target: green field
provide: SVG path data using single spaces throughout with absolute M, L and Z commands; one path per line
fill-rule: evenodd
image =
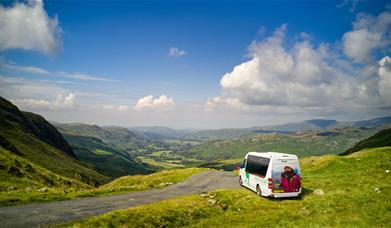
M 95 154 L 104 155 L 111 155 L 112 153 L 112 152 L 100 149 L 95 149 L 94 152 Z
M 164 161 L 157 161 L 152 158 L 140 156 L 138 157 L 143 163 L 147 164 L 154 169 L 158 170 L 163 169 L 169 169 L 173 168 L 184 167 L 184 165 L 180 163 L 182 161 L 179 161 L 179 163 L 175 163 Z
M 276 199 L 262 198 L 247 189 L 235 190 L 223 190 L 212 192 L 207 195 L 194 195 L 172 199 L 152 204 L 116 211 L 102 215 L 63 225 L 67 227 L 177 227 L 181 226 L 198 227 L 259 227 L 263 226 L 306 227 L 387 227 L 391 219 L 391 173 L 387 172 L 391 167 L 391 147 L 380 148 L 364 150 L 348 156 L 339 156 L 331 155 L 319 157 L 310 157 L 301 160 L 304 190 L 301 198 L 280 200 Z M 318 195 L 314 193 L 315 188 L 324 190 L 324 195 Z

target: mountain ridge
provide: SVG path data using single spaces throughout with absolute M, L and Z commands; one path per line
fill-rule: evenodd
M 59 176 L 76 180 L 81 181 L 89 185 L 101 184 L 110 180 L 107 176 L 97 171 L 83 162 L 78 161 L 71 147 L 58 130 L 41 116 L 33 113 L 20 111 L 15 105 L 0 96 L 0 145 L 4 151 L 2 151 L 2 158 L 0 164 L 4 164 L 4 173 L 0 172 L 1 175 L 9 176 L 9 175 L 18 177 L 23 174 L 23 177 L 32 177 L 33 175 L 28 173 L 29 168 L 19 165 L 22 163 L 17 160 L 23 160 L 32 167 L 36 166 L 48 171 L 43 173 L 53 173 Z M 49 184 L 55 180 L 48 179 Z

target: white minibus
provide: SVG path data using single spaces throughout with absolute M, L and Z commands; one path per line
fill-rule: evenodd
M 296 155 L 272 152 L 248 152 L 243 161 L 239 166 L 239 184 L 248 188 L 256 192 L 260 196 L 265 196 L 278 198 L 287 197 L 298 197 L 301 193 L 301 177 L 299 161 Z

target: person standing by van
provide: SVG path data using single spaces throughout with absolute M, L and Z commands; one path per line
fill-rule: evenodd
M 281 187 L 283 188 L 284 192 L 294 192 L 299 191 L 301 183 L 300 177 L 294 172 L 293 168 L 289 166 L 285 166 L 284 168 L 284 172 L 282 173 L 281 174 Z

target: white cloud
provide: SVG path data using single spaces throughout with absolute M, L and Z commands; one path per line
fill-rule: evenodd
M 44 9 L 43 2 L 40 0 L 35 1 L 31 0 L 26 3 L 16 3 L 11 7 L 5 7 L 0 4 L 0 16 L 1 20 L 0 27 L 0 50 L 19 48 L 27 50 L 36 50 L 45 53 L 52 53 L 59 49 L 61 45 L 61 29 L 58 22 L 57 17 L 50 18 Z
M 110 81 L 112 82 L 116 80 L 114 80 L 106 78 L 78 72 L 69 73 L 69 72 L 60 71 L 56 71 L 52 72 L 39 67 L 31 66 L 21 66 L 17 65 L 14 63 L 7 63 L 4 61 L 0 61 L 0 68 L 2 68 L 14 71 L 40 75 L 67 78 L 79 80 L 84 81 L 104 81 L 108 82 Z
M 15 99 L 32 98 L 40 100 L 41 99 L 48 100 L 54 97 L 58 94 L 68 94 L 73 92 L 69 90 L 47 81 L 41 81 L 24 78 L 16 77 L 8 77 L 0 76 L 0 92 L 1 96 L 5 96 L 6 97 Z
M 17 100 L 12 99 L 11 101 L 17 105 L 17 106 L 23 110 L 67 110 L 72 109 L 76 107 L 76 96 L 71 93 L 65 96 L 64 96 L 60 94 L 56 96 L 58 97 L 53 101 L 51 101 L 40 99 L 30 99 L 32 98 L 24 99 L 15 99 Z
M 172 47 L 169 49 L 168 56 L 173 57 L 179 57 L 189 54 L 185 51 L 175 47 Z
M 32 66 L 18 66 L 14 64 L 0 63 L 0 66 L 11 70 L 16 71 L 28 73 L 36 74 L 47 75 L 51 73 L 41 68 Z
M 152 110 L 161 111 L 171 111 L 175 109 L 175 104 L 174 99 L 165 95 L 161 95 L 160 97 L 156 98 L 155 98 L 151 95 L 150 95 L 139 99 L 134 107 L 135 110 L 140 111 L 148 111 Z
M 220 82 L 221 86 L 221 95 L 207 100 L 204 107 L 208 110 L 239 110 L 243 112 L 269 113 L 282 114 L 307 112 L 315 114 L 348 113 L 352 111 L 363 110 L 374 113 L 382 109 L 386 112 L 389 107 L 391 96 L 390 61 L 389 57 L 385 57 L 378 63 L 366 65 L 362 67 L 348 61 L 337 51 L 332 51 L 329 44 L 320 44 L 317 48 L 307 39 L 295 43 L 287 49 L 285 42 L 285 33 L 287 26 L 283 25 L 275 31 L 273 35 L 259 42 L 255 42 L 250 46 L 249 53 L 250 59 L 234 67 L 232 71 L 223 75 Z
M 379 92 L 382 97 L 387 104 L 387 105 L 391 105 L 391 59 L 388 55 L 381 60 L 379 62 L 380 67 L 379 68 L 378 73 L 380 77 L 379 84 Z
M 386 11 L 380 14 L 376 17 L 371 15 L 363 14 L 359 14 L 356 20 L 353 24 L 353 30 L 345 33 L 343 37 L 343 49 L 344 53 L 355 61 L 361 63 L 366 62 L 373 61 L 373 53 L 377 50 L 383 50 L 389 46 L 391 42 L 391 13 Z
M 131 108 L 127 105 L 117 105 L 109 104 L 105 104 L 103 107 L 104 110 L 113 111 L 127 111 Z
M 74 79 L 85 81 L 106 81 L 106 82 L 110 81 L 112 82 L 116 80 L 114 80 L 101 77 L 99 77 L 87 74 L 77 72 L 71 73 L 69 73 L 61 71 L 58 71 L 53 73 L 53 75 L 60 77 L 62 77 Z
M 347 6 L 348 7 L 350 12 L 354 12 L 357 4 L 358 4 L 359 0 L 344 0 L 340 2 L 337 6 L 338 8 Z

